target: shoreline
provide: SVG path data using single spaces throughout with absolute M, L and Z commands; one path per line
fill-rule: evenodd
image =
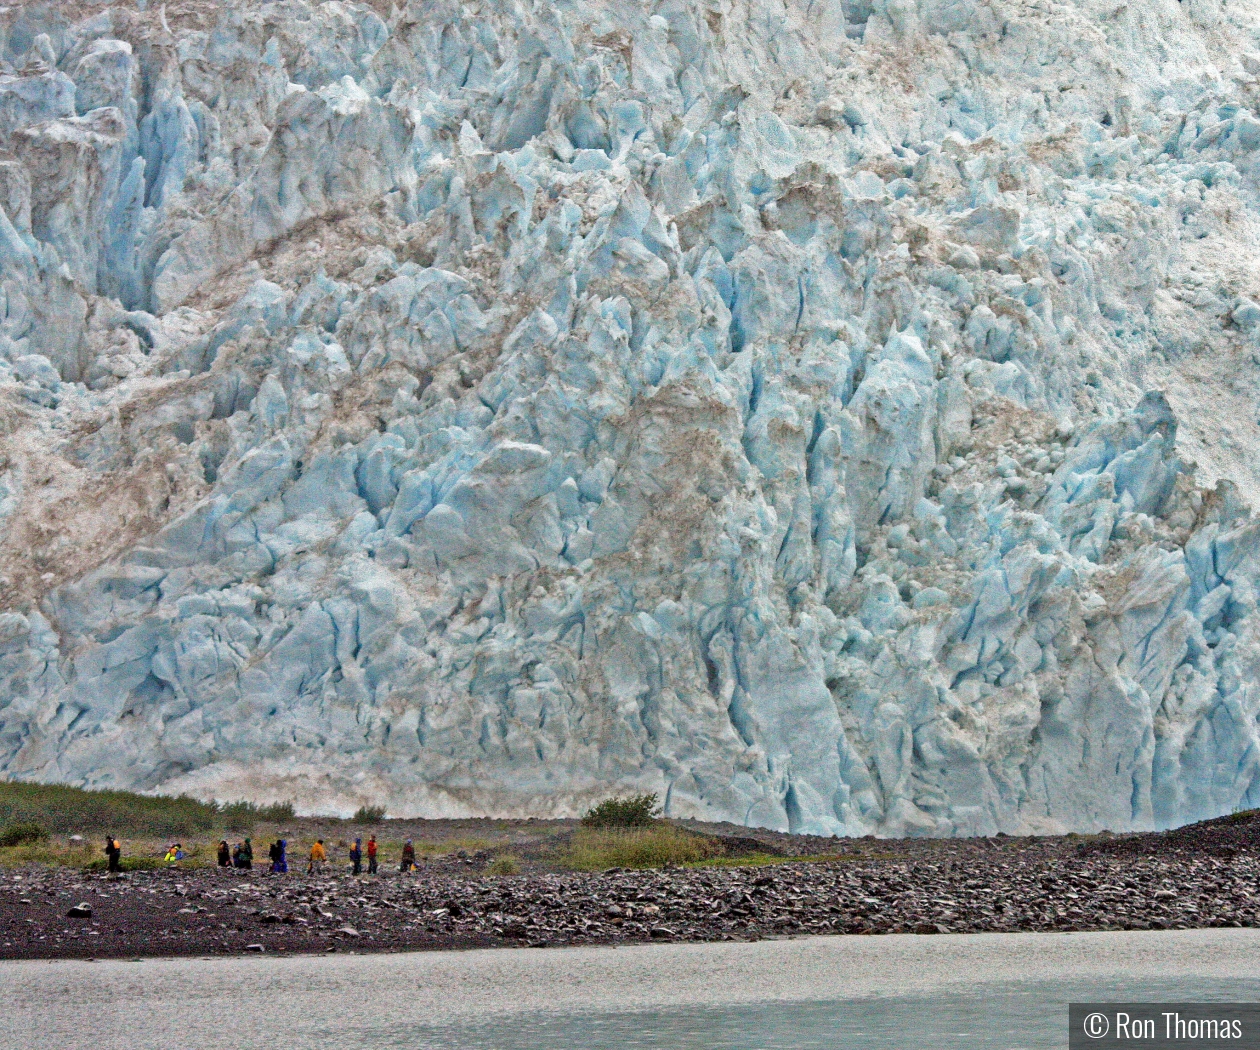
M 1260 867 L 1254 818 L 1246 814 L 1163 833 L 1106 838 L 923 840 L 802 840 L 796 859 L 770 864 L 581 872 L 535 870 L 519 875 L 488 875 L 487 858 L 458 852 L 429 861 L 411 876 L 354 877 L 342 869 L 317 877 L 211 868 L 163 869 L 112 876 L 65 868 L 29 868 L 0 874 L 0 959 L 110 959 L 269 954 L 383 953 L 505 947 L 595 946 L 665 942 L 751 941 L 833 934 L 1027 933 L 1260 927 Z M 91 906 L 90 918 L 69 918 L 65 913 L 80 902 Z

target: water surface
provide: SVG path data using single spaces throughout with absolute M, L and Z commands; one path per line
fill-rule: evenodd
M 300 1050 L 346 1045 L 434 1050 L 998 1050 L 1066 1047 L 1066 1002 L 1078 1000 L 1260 1000 L 1260 930 L 1205 930 L 1128 933 L 833 937 L 742 944 L 654 945 L 614 948 L 529 949 L 384 955 L 0 964 L 0 1050 L 41 1045 L 102 1050 L 280 1046 Z

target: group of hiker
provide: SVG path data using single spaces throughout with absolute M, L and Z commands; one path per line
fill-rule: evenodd
M 253 870 L 253 850 L 251 838 L 247 838 L 231 848 L 226 840 L 220 840 L 217 851 L 218 867 L 231 867 L 244 870 Z M 280 874 L 288 872 L 287 851 L 287 839 L 278 839 L 268 847 L 269 871 Z
M 249 837 L 231 847 L 227 840 L 221 840 L 217 849 L 217 862 L 219 867 L 253 870 L 253 846 Z M 268 848 L 269 870 L 274 873 L 283 874 L 289 871 L 287 855 L 288 844 L 286 839 L 278 839 Z M 310 850 L 307 868 L 307 874 L 321 874 L 329 858 L 323 839 L 317 839 Z M 107 836 L 105 850 L 109 872 L 121 872 L 121 844 L 112 834 Z M 415 848 L 412 839 L 407 839 L 401 851 L 399 871 L 405 874 L 416 869 Z M 369 875 L 379 874 L 379 847 L 374 833 L 365 844 Z M 349 854 L 352 875 L 361 875 L 365 849 L 361 838 L 356 838 Z M 172 843 L 164 857 L 164 861 L 172 864 L 185 859 L 186 855 L 181 843 Z
M 318 839 L 311 849 L 308 874 L 319 874 L 324 864 L 328 861 L 327 852 L 322 839 Z M 365 848 L 361 838 L 356 838 L 348 854 L 351 865 L 351 875 L 361 875 Z M 405 874 L 416 869 L 415 849 L 412 839 L 407 839 L 401 851 L 399 871 Z M 368 875 L 375 875 L 379 873 L 379 847 L 374 833 L 366 843 L 366 853 L 368 864 Z
M 230 867 L 245 870 L 252 870 L 253 864 L 253 852 L 252 841 L 246 837 L 242 842 L 230 847 L 226 840 L 221 840 L 217 849 L 217 862 L 219 867 Z

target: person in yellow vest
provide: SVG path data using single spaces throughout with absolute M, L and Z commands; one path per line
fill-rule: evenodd
M 318 839 L 315 844 L 311 847 L 308 869 L 308 874 L 318 874 L 322 873 L 322 866 L 327 860 L 327 854 L 322 839 Z

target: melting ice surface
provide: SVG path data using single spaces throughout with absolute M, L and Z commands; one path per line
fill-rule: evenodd
M 1258 182 L 1260 10 L 1254 3 L 977 0 L 593 0 L 183 3 L 6 5 L 0 13 L 0 775 L 296 803 L 302 811 L 384 803 L 393 815 L 569 815 L 616 789 L 658 791 L 669 813 L 826 834 L 975 834 L 1163 827 L 1260 803 L 1260 522 Z

